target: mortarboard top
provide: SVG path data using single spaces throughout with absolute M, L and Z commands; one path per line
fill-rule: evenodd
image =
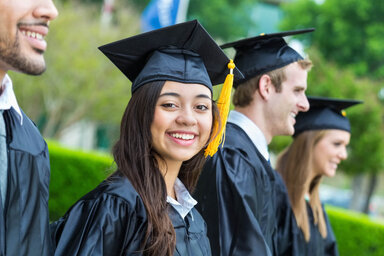
M 295 132 L 294 136 L 296 136 L 302 132 L 310 130 L 334 129 L 343 130 L 350 132 L 350 124 L 348 119 L 346 116 L 345 109 L 354 105 L 362 103 L 362 101 L 356 100 L 345 99 L 341 99 L 318 97 L 307 97 L 311 108 L 306 112 L 301 112 L 296 116 Z
M 306 29 L 296 30 L 267 34 L 261 34 L 257 36 L 232 42 L 221 45 L 222 49 L 233 47 L 236 51 L 234 61 L 243 74 L 245 78 L 241 79 L 235 81 L 234 86 L 235 87 L 244 82 L 258 75 L 280 68 L 304 58 L 302 56 L 289 46 L 288 46 L 283 37 L 311 32 L 312 32 L 316 29 L 312 28 Z
M 194 20 L 144 33 L 108 44 L 98 48 L 132 81 L 132 93 L 141 86 L 149 82 L 167 80 L 185 83 L 196 83 L 205 85 L 212 90 L 212 85 L 220 84 L 224 82 L 226 76 L 229 72 L 227 65 L 230 61 L 226 55 L 197 20 Z M 239 70 L 235 67 L 234 72 L 234 77 L 239 78 L 243 77 Z

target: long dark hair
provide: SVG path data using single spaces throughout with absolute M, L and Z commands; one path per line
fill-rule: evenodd
M 166 199 L 167 195 L 166 185 L 163 177 L 159 169 L 155 156 L 157 154 L 152 147 L 152 138 L 150 128 L 154 118 L 155 107 L 165 81 L 155 81 L 142 86 L 133 95 L 126 109 L 122 119 L 120 131 L 120 137 L 113 149 L 114 159 L 120 172 L 128 178 L 140 196 L 146 208 L 148 223 L 145 238 L 142 242 L 142 249 L 145 255 L 173 255 L 176 241 L 175 232 L 173 228 L 172 223 L 168 216 Z M 190 191 L 195 187 L 204 162 L 204 149 L 203 149 L 192 158 L 182 164 L 178 177 Z M 218 117 L 218 112 L 216 104 L 213 103 L 213 123 Z

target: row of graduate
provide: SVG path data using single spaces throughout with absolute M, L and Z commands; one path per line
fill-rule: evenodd
M 329 255 L 338 255 L 336 242 L 326 214 L 320 202 L 318 188 L 322 175 L 333 176 L 339 163 L 347 157 L 346 147 L 350 138 L 350 124 L 343 110 L 359 101 L 306 97 L 307 74 L 313 64 L 287 45 L 283 37 L 313 31 L 313 29 L 262 35 L 237 41 L 219 47 L 202 26 L 195 20 L 156 30 L 105 45 L 99 48 L 126 76 L 132 83 L 132 95 L 121 121 L 120 136 L 112 151 L 117 167 L 116 172 L 74 204 L 61 219 L 49 224 L 48 211 L 49 161 L 47 146 L 33 122 L 24 114 L 15 101 L 9 76 L 5 74 L 0 92 L 0 107 L 4 131 L 5 155 L 5 174 L 2 173 L 0 215 L 0 255 Z M 294 135 L 293 143 L 281 155 L 274 171 L 269 162 L 268 144 L 276 135 Z M 1 52 L 0 70 L 26 71 L 4 57 L 6 53 Z M 220 48 L 235 47 L 235 66 Z M 213 100 L 213 86 L 224 83 L 218 101 Z M 232 84 L 235 89 L 233 100 L 235 108 L 228 116 Z M 35 48 L 46 48 L 34 42 Z M 43 51 L 34 51 L 41 56 Z
M 53 236 L 57 255 L 312 255 L 337 255 L 337 245 L 329 222 L 318 197 L 318 186 L 322 175 L 333 176 L 340 161 L 346 158 L 346 147 L 349 142 L 350 126 L 347 118 L 342 115 L 341 110 L 357 102 L 313 97 L 308 100 L 305 96 L 307 73 L 312 64 L 285 43 L 284 36 L 308 32 L 312 29 L 257 36 L 224 45 L 220 48 L 234 47 L 236 51 L 235 63 L 241 72 L 229 64 L 235 79 L 234 111 L 230 113 L 227 123 L 225 109 L 229 107 L 232 73 L 227 77 L 217 103 L 220 111 L 216 114 L 212 94 L 212 85 L 221 84 L 229 71 L 225 68 L 230 61 L 197 21 L 191 21 L 129 38 L 100 47 L 101 51 L 132 81 L 132 98 L 123 117 L 119 139 L 113 151 L 118 171 L 82 198 L 60 219 L 53 224 Z M 294 135 L 295 141 L 280 158 L 278 166 L 279 174 L 269 164 L 268 144 L 275 135 Z M 203 150 L 209 157 L 200 176 L 201 165 L 204 161 Z M 225 136 L 222 147 L 217 151 L 225 127 Z M 293 191 L 286 191 L 285 181 Z M 309 195 L 309 202 L 304 199 L 305 195 Z M 194 190 L 194 199 L 190 194 Z

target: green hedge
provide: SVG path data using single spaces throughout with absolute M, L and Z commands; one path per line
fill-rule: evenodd
M 53 142 L 48 142 L 48 146 L 50 154 L 51 171 L 50 194 L 49 207 L 51 221 L 56 220 L 63 215 L 69 207 L 85 194 L 95 187 L 111 173 L 114 171 L 113 158 L 109 155 L 97 153 L 86 153 L 81 151 L 77 151 L 64 148 Z
M 367 215 L 347 210 L 329 206 L 326 206 L 326 210 L 328 215 L 337 240 L 340 256 L 384 256 L 384 250 L 383 241 L 384 237 L 384 223 L 379 223 L 371 220 Z
M 115 170 L 112 157 L 110 155 L 97 153 L 87 153 L 64 148 L 53 142 L 48 142 L 49 147 L 51 166 L 50 202 L 49 200 L 50 216 L 51 220 L 55 220 L 62 216 L 70 206 L 74 203 L 81 197 L 96 186 L 111 173 Z M 384 235 L 384 224 L 375 222 L 369 219 L 366 215 L 330 206 L 325 206 L 336 237 L 341 256 L 384 256 L 384 250 L 383 241 Z

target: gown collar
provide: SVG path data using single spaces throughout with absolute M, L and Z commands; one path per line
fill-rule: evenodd
M 174 186 L 177 200 L 169 196 L 167 196 L 167 201 L 181 216 L 184 219 L 187 215 L 194 207 L 197 203 L 197 202 L 190 194 L 187 189 L 184 185 L 179 178 L 176 178 Z
M 268 162 L 270 157 L 269 155 L 268 146 L 268 145 L 264 135 L 262 132 L 255 123 L 251 121 L 248 117 L 241 113 L 235 110 L 232 110 L 229 115 L 228 120 L 228 122 L 232 123 L 238 126 L 246 133 L 253 143 L 257 149 L 263 156 Z
M 6 74 L 1 84 L 4 88 L 3 92 L 0 96 L 0 109 L 3 110 L 7 110 L 13 108 L 18 113 L 20 120 L 21 125 L 23 120 L 21 111 L 17 102 L 16 97 L 13 90 L 13 85 L 11 80 L 9 76 Z

